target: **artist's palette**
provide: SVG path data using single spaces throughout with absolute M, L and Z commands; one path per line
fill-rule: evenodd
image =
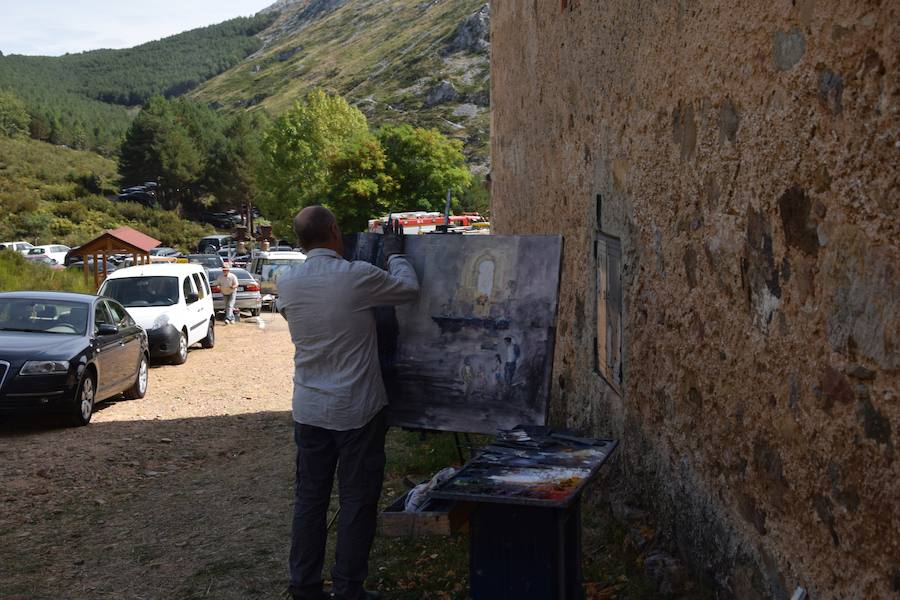
M 617 442 L 605 440 L 585 440 L 578 438 L 563 440 L 546 435 L 517 439 L 501 435 L 495 443 L 488 446 L 455 476 L 431 492 L 435 498 L 488 502 L 558 506 L 567 506 L 593 476 L 617 446 Z

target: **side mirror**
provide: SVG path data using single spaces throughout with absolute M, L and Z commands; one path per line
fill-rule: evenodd
M 100 324 L 98 328 L 98 335 L 103 336 L 116 335 L 118 332 L 118 328 L 116 325 L 108 324 Z
M 186 302 L 187 304 L 191 304 L 196 302 L 200 299 L 197 293 L 189 293 L 186 297 Z

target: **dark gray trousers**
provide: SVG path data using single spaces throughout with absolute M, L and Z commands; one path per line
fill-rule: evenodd
M 334 597 L 341 600 L 358 600 L 364 598 L 363 584 L 368 574 L 368 557 L 376 529 L 377 507 L 381 492 L 385 463 L 386 408 L 382 410 L 362 428 L 346 431 L 338 431 L 294 423 L 294 436 L 297 447 L 295 495 L 290 559 L 291 591 L 296 599 L 320 599 L 322 594 L 322 574 L 327 536 L 326 519 L 335 471 L 337 466 L 340 512 L 337 528 L 337 544 L 332 574 Z

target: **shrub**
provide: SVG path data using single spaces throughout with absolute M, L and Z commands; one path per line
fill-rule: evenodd
M 0 252 L 0 290 L 7 291 L 33 290 L 38 291 L 66 291 L 86 293 L 94 293 L 93 282 L 86 282 L 81 273 L 63 270 L 55 270 L 39 264 L 32 263 L 16 252 L 5 250 Z

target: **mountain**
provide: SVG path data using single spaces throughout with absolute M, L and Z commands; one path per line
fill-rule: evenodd
M 196 29 L 124 50 L 98 50 L 55 57 L 12 55 L 0 56 L 0 89 L 11 90 L 23 100 L 32 118 L 32 137 L 70 146 L 115 151 L 137 107 L 153 95 L 178 96 L 238 63 L 263 45 L 263 40 L 255 35 L 273 23 L 276 14 L 266 13 L 254 17 L 233 19 L 216 25 Z
M 277 14 L 275 21 L 258 34 L 264 45 L 238 65 L 210 79 L 191 92 L 189 96 L 211 103 L 226 111 L 262 108 L 275 115 L 285 110 L 307 91 L 316 87 L 341 94 L 365 112 L 371 123 L 404 122 L 434 128 L 465 141 L 467 156 L 474 165 L 485 165 L 488 158 L 489 124 L 489 6 L 482 0 L 280 0 L 259 14 Z
M 275 117 L 308 91 L 317 88 L 341 94 L 367 114 L 372 125 L 401 122 L 433 128 L 465 141 L 465 151 L 473 168 L 487 170 L 489 131 L 489 9 L 484 0 L 280 0 L 254 17 L 235 19 L 124 50 L 99 50 L 56 57 L 0 55 L 0 89 L 9 89 L 23 99 L 32 118 L 31 137 L 79 148 L 91 148 L 113 155 L 139 105 L 153 94 L 172 96 L 186 95 L 227 112 L 265 110 Z

